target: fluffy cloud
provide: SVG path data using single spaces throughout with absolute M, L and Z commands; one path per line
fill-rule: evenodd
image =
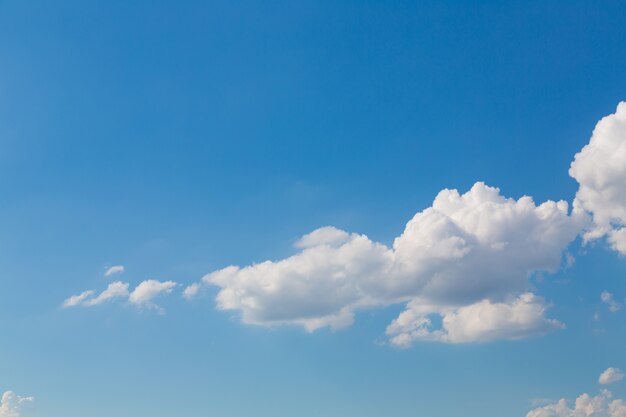
M 453 343 L 476 342 L 485 342 L 503 339 L 512 340 L 543 333 L 565 327 L 562 323 L 545 317 L 546 306 L 542 299 L 530 293 L 526 293 L 508 302 L 494 303 L 486 300 L 456 309 L 440 309 L 435 312 L 441 319 L 441 328 L 432 331 L 432 322 L 428 315 L 433 313 L 433 308 L 425 308 L 424 304 L 416 300 L 410 302 L 407 309 L 387 327 L 387 331 L 391 344 L 401 347 L 406 347 L 416 341 L 436 341 Z
M 464 194 L 447 189 L 440 192 L 430 207 L 416 214 L 391 247 L 372 241 L 365 235 L 347 232 L 331 227 L 322 228 L 302 237 L 296 245 L 302 251 L 281 261 L 269 261 L 244 267 L 231 266 L 207 275 L 202 279 L 202 284 L 218 286 L 217 304 L 219 309 L 239 311 L 243 323 L 263 325 L 297 324 L 311 331 L 324 327 L 339 328 L 352 324 L 355 310 L 408 302 L 407 309 L 386 329 L 394 344 L 405 346 L 414 340 L 436 340 L 446 342 L 468 342 L 518 338 L 560 327 L 560 323 L 544 318 L 546 304 L 528 292 L 528 276 L 537 271 L 554 271 L 560 266 L 563 250 L 578 234 L 586 223 L 586 217 L 580 210 L 570 214 L 567 203 L 548 201 L 537 206 L 530 197 L 525 196 L 517 200 L 503 197 L 498 190 L 479 182 Z M 442 317 L 442 326 L 436 329 L 431 320 L 433 314 Z M 197 284 L 186 289 L 187 299 L 196 294 L 199 288 Z
M 614 383 L 619 381 L 624 378 L 624 374 L 619 368 L 610 367 L 600 374 L 598 381 L 599 383 L 605 385 Z
M 606 236 L 612 248 L 622 254 L 626 254 L 626 103 L 622 102 L 618 106 L 615 113 L 605 117 L 598 122 L 593 132 L 590 142 L 576 155 L 569 171 L 570 175 L 578 181 L 579 187 L 574 204 L 583 208 L 593 215 L 594 225 L 583 235 L 587 241 Z
M 115 274 L 123 273 L 125 269 L 124 266 L 120 265 L 115 265 L 117 266 L 112 266 L 107 269 L 104 274 L 105 277 L 108 277 Z
M 22 409 L 25 404 L 30 403 L 34 401 L 34 397 L 23 397 L 17 396 L 14 392 L 10 391 L 6 391 L 2 396 L 0 400 L 0 417 L 20 417 Z
M 189 299 L 193 298 L 197 295 L 200 290 L 201 286 L 199 283 L 193 283 L 185 288 L 183 292 L 183 296 L 185 299 Z
M 613 294 L 609 292 L 605 291 L 601 293 L 601 300 L 606 304 L 607 304 L 609 311 L 614 312 L 616 312 L 621 309 L 621 304 L 614 300 Z
M 460 343 L 520 338 L 563 327 L 561 323 L 546 317 L 547 303 L 530 292 L 529 278 L 534 272 L 554 272 L 562 263 L 571 267 L 573 258 L 563 250 L 583 231 L 585 242 L 605 236 L 614 249 L 626 255 L 626 103 L 620 103 L 616 112 L 598 122 L 590 141 L 575 157 L 568 172 L 580 184 L 571 212 L 566 201 L 547 201 L 538 205 L 528 195 L 518 199 L 504 198 L 497 189 L 478 182 L 465 194 L 446 189 L 438 194 L 431 207 L 417 213 L 391 245 L 375 242 L 363 234 L 351 233 L 332 227 L 322 227 L 296 241 L 297 254 L 278 261 L 268 261 L 243 267 L 231 266 L 211 273 L 184 289 L 182 296 L 188 300 L 198 295 L 202 286 L 211 285 L 220 288 L 216 300 L 219 309 L 237 311 L 244 323 L 268 326 L 279 325 L 301 325 L 310 332 L 326 326 L 335 329 L 351 325 L 356 311 L 406 302 L 406 309 L 386 329 L 393 345 L 404 346 L 420 340 Z M 118 282 L 96 297 L 92 290 L 67 298 L 64 307 L 96 305 L 113 298 L 124 297 L 137 306 L 156 307 L 152 301 L 158 295 L 171 292 L 177 283 L 149 280 L 142 283 L 131 293 Z M 621 307 L 609 293 L 602 293 L 602 299 L 613 312 Z M 123 265 L 108 268 L 105 275 L 123 272 Z
M 555 403 L 540 407 L 527 413 L 526 417 L 626 417 L 626 404 L 622 399 L 612 400 L 612 395 L 608 390 L 604 390 L 597 396 L 593 397 L 587 394 L 583 394 L 575 400 L 574 408 L 570 408 L 566 400 L 562 399 Z
M 79 306 L 90 307 L 98 305 L 110 300 L 117 299 L 127 299 L 129 303 L 139 307 L 148 308 L 154 308 L 160 311 L 164 311 L 152 301 L 160 295 L 170 293 L 177 284 L 175 281 L 167 281 L 163 282 L 155 280 L 147 280 L 142 282 L 131 292 L 129 292 L 129 284 L 124 282 L 119 281 L 109 284 L 106 289 L 96 296 L 94 290 L 89 290 L 77 295 L 71 296 L 63 302 L 63 307 L 66 308 Z

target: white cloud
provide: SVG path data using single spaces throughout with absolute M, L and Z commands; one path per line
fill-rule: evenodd
M 129 292 L 129 284 L 124 282 L 119 281 L 109 284 L 107 288 L 98 295 L 94 297 L 95 292 L 92 290 L 86 291 L 78 295 L 70 297 L 64 301 L 63 306 L 64 308 L 80 306 L 89 307 L 95 306 L 114 299 L 124 299 L 128 300 L 130 304 L 140 307 L 154 308 L 162 312 L 162 309 L 152 302 L 158 295 L 171 293 L 174 287 L 179 284 L 173 281 L 167 281 L 163 282 L 155 280 L 145 280 L 138 285 L 132 292 Z
M 106 301 L 117 298 L 124 298 L 128 296 L 128 292 L 129 284 L 120 281 L 116 281 L 108 285 L 108 287 L 95 298 L 87 299 L 83 301 L 83 305 L 88 306 L 93 306 L 101 304 Z
M 63 304 L 64 308 L 82 306 L 89 307 L 101 304 L 106 301 L 118 298 L 126 298 L 129 294 L 128 289 L 130 284 L 119 281 L 116 282 L 110 283 L 107 288 L 98 295 L 99 296 L 94 297 L 95 292 L 92 290 L 85 291 L 78 295 L 72 296 L 65 300 Z
M 499 190 L 478 182 L 465 194 L 446 189 L 439 193 L 430 207 L 416 214 L 391 246 L 373 241 L 364 235 L 344 231 L 331 226 L 320 228 L 300 238 L 295 245 L 299 252 L 282 260 L 264 262 L 243 267 L 230 266 L 206 275 L 200 282 L 189 285 L 182 293 L 185 299 L 195 298 L 204 284 L 220 287 L 216 301 L 219 309 L 237 311 L 244 323 L 268 326 L 279 325 L 299 325 L 310 331 L 325 327 L 336 329 L 351 325 L 358 310 L 407 302 L 406 310 L 386 328 L 393 344 L 404 346 L 418 340 L 432 340 L 454 343 L 520 338 L 562 327 L 558 321 L 546 318 L 547 303 L 530 292 L 529 276 L 572 266 L 575 259 L 564 249 L 583 231 L 585 242 L 605 236 L 616 251 L 626 254 L 626 103 L 620 103 L 615 113 L 599 121 L 588 144 L 576 155 L 568 173 L 580 183 L 571 212 L 566 201 L 548 201 L 538 205 L 527 195 L 516 200 L 502 196 Z M 151 300 L 160 294 L 172 292 L 176 282 L 143 281 L 132 293 L 115 296 L 127 296 L 130 303 L 140 306 L 154 306 Z M 110 298 L 104 292 L 94 299 L 93 292 L 87 291 L 65 300 L 64 306 L 96 305 Z M 609 293 L 603 293 L 602 299 L 613 312 L 621 307 Z M 104 275 L 123 271 L 122 265 L 109 268 Z
M 610 367 L 600 374 L 598 381 L 599 383 L 605 385 L 611 384 L 619 381 L 624 378 L 624 374 L 619 368 Z
M 340 245 L 350 240 L 350 235 L 346 232 L 330 226 L 320 228 L 304 236 L 297 241 L 295 246 L 302 249 L 326 244 L 333 246 Z
M 579 182 L 579 186 L 574 205 L 585 209 L 593 215 L 594 224 L 584 235 L 586 241 L 592 240 L 606 236 L 611 247 L 622 254 L 626 254 L 626 187 L 626 102 L 620 102 L 615 113 L 605 117 L 598 122 L 594 130 L 590 142 L 576 155 L 568 173 Z
M 10 391 L 5 391 L 0 400 L 0 417 L 20 417 L 23 406 L 28 403 L 32 403 L 35 399 L 32 397 L 23 397 L 17 396 L 14 392 Z
M 526 417 L 626 417 L 626 404 L 622 399 L 612 400 L 612 393 L 604 389 L 599 395 L 593 397 L 588 394 L 583 394 L 575 400 L 574 408 L 570 408 L 566 400 L 562 399 L 555 403 L 534 409 L 527 413 Z
M 613 294 L 609 292 L 605 291 L 601 293 L 601 300 L 606 304 L 607 304 L 609 311 L 614 312 L 616 312 L 621 309 L 621 304 L 614 300 Z
M 75 295 L 70 297 L 64 301 L 63 306 L 64 308 L 73 307 L 83 304 L 85 300 L 89 299 L 93 296 L 94 292 L 93 290 L 89 290 L 77 295 Z
M 198 283 L 193 283 L 185 288 L 183 292 L 183 297 L 186 299 L 190 299 L 196 297 L 199 292 L 202 286 Z
M 115 274 L 123 273 L 125 270 L 124 266 L 122 265 L 115 265 L 117 266 L 112 266 L 107 269 L 104 274 L 105 277 L 108 277 Z
M 151 279 L 141 282 L 133 291 L 129 296 L 130 303 L 139 306 L 152 308 L 156 308 L 162 311 L 160 308 L 153 303 L 153 299 L 162 294 L 171 293 L 173 289 L 177 284 L 175 281 L 167 281 L 163 282 Z
M 537 271 L 553 271 L 559 268 L 564 250 L 586 224 L 586 217 L 580 210 L 570 215 L 567 202 L 548 201 L 537 206 L 529 196 L 516 200 L 503 197 L 498 190 L 479 182 L 463 195 L 454 190 L 442 190 L 429 208 L 417 213 L 391 247 L 371 241 L 366 235 L 350 233 L 331 227 L 322 228 L 302 237 L 296 244 L 301 252 L 280 261 L 268 261 L 241 268 L 231 266 L 204 276 L 202 284 L 221 287 L 216 299 L 219 309 L 239 311 L 243 323 L 262 325 L 297 324 L 311 331 L 327 326 L 337 328 L 351 325 L 356 310 L 409 301 L 407 309 L 394 323 L 398 324 L 401 317 L 414 316 L 418 322 L 406 325 L 427 331 L 430 336 L 422 339 L 450 342 L 462 342 L 518 338 L 560 327 L 560 323 L 544 318 L 546 307 L 542 300 L 528 293 L 528 276 Z M 443 326 L 440 330 L 426 322 L 433 313 L 443 317 Z M 483 314 L 492 321 L 478 325 L 474 322 L 473 314 Z M 387 331 L 393 338 L 405 333 L 392 323 Z M 187 292 L 193 296 L 199 288 L 189 286 Z
M 512 340 L 545 333 L 551 330 L 565 327 L 562 323 L 545 317 L 546 306 L 542 299 L 530 293 L 525 293 L 509 302 L 495 303 L 486 300 L 456 309 L 439 309 L 427 308 L 417 300 L 410 302 L 407 309 L 387 327 L 387 334 L 390 338 L 391 344 L 400 347 L 406 347 L 416 341 L 436 341 L 452 343 L 483 342 L 506 339 Z M 437 330 L 432 330 L 432 319 L 428 316 L 434 313 L 441 317 L 442 324 Z

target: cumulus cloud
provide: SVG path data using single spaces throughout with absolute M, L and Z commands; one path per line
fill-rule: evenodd
M 559 400 L 558 402 L 534 409 L 527 413 L 526 417 L 626 417 L 626 403 L 620 399 L 612 400 L 612 393 L 604 389 L 599 395 L 593 397 L 586 393 L 579 396 L 574 403 L 574 408 L 570 408 L 568 402 L 564 399 Z
M 611 384 L 619 381 L 624 378 L 624 374 L 619 368 L 610 367 L 600 374 L 598 381 L 599 383 L 605 385 Z
M 513 340 L 533 335 L 545 333 L 554 329 L 564 328 L 563 324 L 556 320 L 546 318 L 545 314 L 547 307 L 541 298 L 537 297 L 531 293 L 526 293 L 508 302 L 494 303 L 487 300 L 459 308 L 441 309 L 435 313 L 440 317 L 442 323 L 439 329 L 433 330 L 432 320 L 429 316 L 433 311 L 418 300 L 411 301 L 405 311 L 387 327 L 387 334 L 390 338 L 391 344 L 401 347 L 406 347 L 417 341 L 436 341 L 453 343 L 476 342 L 485 342 L 504 339 Z
M 35 400 L 33 397 L 22 397 L 17 395 L 11 391 L 5 391 L 0 400 L 0 417 L 20 417 L 24 404 L 31 403 Z
M 216 301 L 219 309 L 238 312 L 243 323 L 261 325 L 300 325 L 310 331 L 325 327 L 336 329 L 351 325 L 358 310 L 406 302 L 406 309 L 386 329 L 392 345 L 403 346 L 422 340 L 456 343 L 520 338 L 564 327 L 560 322 L 546 317 L 548 303 L 530 292 L 529 278 L 533 273 L 552 272 L 562 266 L 571 267 L 575 259 L 564 248 L 582 232 L 585 242 L 605 236 L 616 251 L 626 254 L 626 103 L 620 103 L 615 113 L 599 121 L 588 144 L 574 158 L 568 173 L 580 184 L 570 212 L 567 202 L 548 201 L 537 205 L 528 195 L 516 200 L 502 196 L 499 190 L 478 182 L 465 194 L 446 189 L 440 192 L 430 207 L 418 213 L 408 222 L 404 231 L 391 245 L 375 242 L 363 234 L 351 233 L 332 227 L 323 227 L 304 236 L 296 242 L 297 253 L 282 260 L 265 262 L 242 267 L 232 266 L 213 272 L 186 288 L 183 295 L 188 299 L 197 295 L 202 285 L 218 286 Z M 622 306 L 606 291 L 601 298 L 613 313 Z
M 416 214 L 407 224 L 402 234 L 389 245 L 373 241 L 363 234 L 352 233 L 330 226 L 321 228 L 301 237 L 295 244 L 298 252 L 284 259 L 245 266 L 230 266 L 211 273 L 184 289 L 182 296 L 187 299 L 197 296 L 204 285 L 219 287 L 216 299 L 218 309 L 238 312 L 243 323 L 267 326 L 299 325 L 311 332 L 324 327 L 336 329 L 352 325 L 356 311 L 406 302 L 406 308 L 386 329 L 392 345 L 403 346 L 422 340 L 458 343 L 520 338 L 564 327 L 560 322 L 545 317 L 549 304 L 530 291 L 529 279 L 532 275 L 572 266 L 575 258 L 563 250 L 582 232 L 585 242 L 606 236 L 612 248 L 626 255 L 626 103 L 620 103 L 615 113 L 599 121 L 588 144 L 575 157 L 568 173 L 580 183 L 571 211 L 566 201 L 535 203 L 529 195 L 516 199 L 503 197 L 498 189 L 478 182 L 466 193 L 445 189 L 438 194 L 430 207 Z M 152 308 L 152 298 L 172 291 L 177 283 L 149 280 L 142 283 L 131 293 L 118 287 L 95 297 L 92 290 L 67 298 L 64 307 L 96 305 L 114 297 L 126 297 L 131 304 Z M 612 312 L 622 307 L 608 292 L 601 296 Z M 108 268 L 105 275 L 123 272 L 123 265 Z
M 175 281 L 167 281 L 163 282 L 156 280 L 147 280 L 142 282 L 131 292 L 129 292 L 129 284 L 124 282 L 118 281 L 109 284 L 106 289 L 96 296 L 94 290 L 89 290 L 77 295 L 71 296 L 63 302 L 63 307 L 66 308 L 79 306 L 88 307 L 99 305 L 107 301 L 115 299 L 125 299 L 131 304 L 139 307 L 152 308 L 162 311 L 164 311 L 152 301 L 160 295 L 170 293 L 177 284 Z
M 570 214 L 567 202 L 548 201 L 538 205 L 527 195 L 517 200 L 503 197 L 498 190 L 479 182 L 464 194 L 447 189 L 440 192 L 430 207 L 416 214 L 390 246 L 370 240 L 367 236 L 324 226 L 303 237 L 296 243 L 299 253 L 282 260 L 265 262 L 244 267 L 231 266 L 206 275 L 202 280 L 202 285 L 213 285 L 221 288 L 216 298 L 218 309 L 239 311 L 243 323 L 262 325 L 296 324 L 312 331 L 322 327 L 341 328 L 353 323 L 355 312 L 362 309 L 408 302 L 407 309 L 386 329 L 394 344 L 405 346 L 415 340 L 434 340 L 454 343 L 519 338 L 561 327 L 561 323 L 545 318 L 546 303 L 528 292 L 528 277 L 536 271 L 555 271 L 561 265 L 563 251 L 586 224 L 587 218 L 580 210 Z M 432 315 L 438 315 L 443 321 L 439 328 L 433 325 Z M 190 296 L 196 295 L 199 288 L 196 284 L 185 291 Z
M 584 235 L 586 242 L 606 236 L 612 248 L 622 254 L 626 254 L 626 102 L 620 102 L 615 113 L 605 117 L 598 122 L 594 130 L 590 142 L 576 155 L 568 173 L 579 182 L 579 186 L 574 203 L 575 207 L 581 207 L 593 215 L 593 226 L 588 229 Z
M 619 302 L 615 301 L 613 296 L 614 295 L 609 292 L 605 291 L 601 293 L 601 300 L 606 304 L 607 304 L 609 311 L 614 312 L 616 312 L 621 309 L 621 305 Z
M 598 396 L 591 396 L 586 393 L 579 396 L 571 409 L 566 399 L 561 399 L 556 402 L 550 403 L 534 409 L 527 413 L 526 417 L 626 417 L 626 401 L 619 399 L 612 399 L 612 393 L 605 389 L 600 392 Z M 624 375 L 622 371 L 616 368 L 609 368 L 600 375 L 598 383 L 603 384 L 609 384 L 623 379 Z
M 123 265 L 115 265 L 117 266 L 112 266 L 107 269 L 104 274 L 105 277 L 108 277 L 115 274 L 123 273 L 125 269 Z

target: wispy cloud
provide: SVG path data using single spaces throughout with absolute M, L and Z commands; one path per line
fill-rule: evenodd
M 85 291 L 80 294 L 72 296 L 67 299 L 63 302 L 63 307 L 67 308 L 77 306 L 82 304 L 86 301 L 85 300 L 89 299 L 94 295 L 94 291 L 92 290 L 89 290 Z
M 140 307 L 153 308 L 163 311 L 160 307 L 157 306 L 153 301 L 158 295 L 171 293 L 174 287 L 176 287 L 177 283 L 173 281 L 167 281 L 163 282 L 155 280 L 147 280 L 140 283 L 129 296 L 130 303 Z
M 608 307 L 609 311 L 614 312 L 616 312 L 621 309 L 622 305 L 614 299 L 613 295 L 609 292 L 605 291 L 601 293 L 601 299 Z
M 63 302 L 62 307 L 67 308 L 80 306 L 87 307 L 93 307 L 115 299 L 124 299 L 134 306 L 145 308 L 153 308 L 163 312 L 163 310 L 158 305 L 154 304 L 153 300 L 160 295 L 170 293 L 177 284 L 176 282 L 172 281 L 145 280 L 136 286 L 132 292 L 129 292 L 129 283 L 118 281 L 109 284 L 107 288 L 95 297 L 95 291 L 91 290 L 85 291 L 78 295 L 71 296 Z
M 108 277 L 113 275 L 122 273 L 125 271 L 125 267 L 122 265 L 117 265 L 107 268 L 104 274 L 105 277 Z
M 83 301 L 83 305 L 88 306 L 93 306 L 98 305 L 110 300 L 117 298 L 123 298 L 128 296 L 128 292 L 129 284 L 121 281 L 110 283 L 107 288 L 103 291 L 95 298 L 88 298 Z

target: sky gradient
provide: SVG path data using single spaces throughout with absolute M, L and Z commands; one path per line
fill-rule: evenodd
M 587 392 L 603 417 L 626 417 L 613 400 L 626 397 L 620 376 L 626 344 L 626 235 L 626 104 L 626 4 L 616 1 L 516 2 L 213 2 L 21 1 L 0 1 L 0 393 L 0 417 L 132 417 L 139 415 L 201 417 L 365 417 L 384 416 L 577 417 L 573 399 Z M 561 397 L 570 401 L 557 411 Z

